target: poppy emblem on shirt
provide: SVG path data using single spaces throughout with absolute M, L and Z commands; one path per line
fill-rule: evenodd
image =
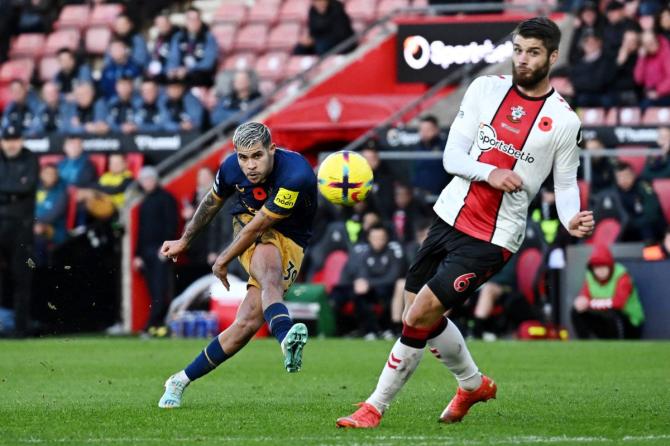
M 512 107 L 511 108 L 511 114 L 507 115 L 507 119 L 511 122 L 516 124 L 520 122 L 522 118 L 526 115 L 526 111 L 524 110 L 522 106 L 514 106 Z
M 255 187 L 252 191 L 253 195 L 256 200 L 261 201 L 265 200 L 267 198 L 267 194 L 265 190 L 261 187 Z
M 539 123 L 538 126 L 541 131 L 548 132 L 552 129 L 553 124 L 553 120 L 549 117 L 545 116 L 541 118 Z

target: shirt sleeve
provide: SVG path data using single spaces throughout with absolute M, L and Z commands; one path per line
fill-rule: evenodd
M 560 220 L 564 227 L 569 230 L 569 222 L 580 210 L 580 204 L 579 190 L 577 184 L 577 170 L 580 164 L 579 155 L 581 140 L 581 130 L 578 124 L 567 129 L 556 152 L 554 157 L 553 174 L 554 185 L 556 196 L 556 205 Z
M 224 200 L 234 193 L 234 186 L 227 179 L 227 175 L 231 168 L 231 158 L 234 163 L 238 162 L 232 154 L 222 163 L 216 175 L 212 188 L 213 194 L 219 199 Z
M 452 124 L 450 131 L 455 131 L 474 141 L 479 125 L 479 111 L 480 98 L 487 85 L 487 81 L 485 76 L 476 79 L 471 83 L 466 92 L 462 101 L 458 112 Z

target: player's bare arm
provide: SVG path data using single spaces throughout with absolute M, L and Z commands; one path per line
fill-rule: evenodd
M 196 237 L 211 221 L 221 208 L 225 200 L 218 197 L 210 190 L 201 201 L 193 217 L 186 227 L 183 234 L 180 239 L 176 240 L 165 241 L 161 249 L 161 253 L 176 262 L 178 256 L 186 251 Z
M 227 277 L 227 266 L 234 258 L 242 254 L 248 248 L 267 230 L 279 220 L 267 214 L 261 209 L 256 214 L 252 220 L 241 230 L 227 248 L 218 256 L 216 261 L 213 266 L 212 270 L 216 277 L 220 279 L 224 286 L 229 290 L 230 286 Z

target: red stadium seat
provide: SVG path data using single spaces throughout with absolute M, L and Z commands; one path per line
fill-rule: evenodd
M 40 60 L 39 69 L 39 77 L 40 81 L 44 82 L 53 79 L 56 74 L 60 68 L 57 58 L 49 56 L 51 57 L 45 57 Z
M 589 205 L 590 191 L 590 187 L 589 183 L 583 180 L 578 180 L 578 184 L 580 200 L 580 210 L 584 210 L 588 209 Z
M 323 284 L 327 293 L 330 293 L 335 285 L 339 282 L 341 274 L 348 260 L 348 254 L 342 250 L 338 250 L 329 254 L 326 258 L 322 270 L 315 274 L 312 280 L 315 283 Z
M 224 63 L 224 70 L 244 70 L 249 69 L 254 67 L 257 59 L 257 57 L 254 53 L 245 52 L 241 53 L 236 53 L 226 59 Z
M 581 120 L 583 125 L 589 126 L 593 126 L 604 125 L 605 121 L 605 110 L 602 108 L 578 108 L 578 114 Z
M 231 51 L 234 46 L 236 33 L 238 28 L 235 24 L 217 24 L 212 26 L 211 30 L 213 35 L 216 40 L 219 47 L 219 51 L 224 54 L 229 51 Z
M 619 116 L 618 123 L 622 125 L 639 125 L 641 122 L 641 110 L 637 107 L 625 107 L 619 109 Z
M 12 43 L 9 54 L 11 58 L 22 58 L 20 57 L 38 58 L 41 56 L 45 43 L 46 39 L 45 35 L 40 33 L 27 33 L 23 34 L 20 34 Z
M 428 0 L 414 0 L 412 4 L 413 7 L 422 8 L 424 8 L 428 6 L 429 5 Z
M 606 245 L 610 245 L 617 241 L 622 229 L 620 222 L 613 218 L 606 218 L 597 223 L 593 234 L 586 242 L 587 244 L 596 245 L 601 244 Z
M 372 0 L 350 0 L 346 5 L 346 11 L 352 20 L 355 21 L 370 22 L 375 18 L 376 8 L 376 1 Z
M 212 20 L 213 23 L 233 23 L 239 25 L 243 23 L 246 19 L 248 9 L 244 3 L 240 2 L 223 2 L 214 13 Z
M 268 53 L 257 60 L 255 68 L 257 73 L 261 78 L 276 81 L 286 77 L 286 65 L 289 58 L 289 54 L 282 52 L 275 52 L 273 53 Z
M 543 264 L 543 256 L 541 251 L 536 248 L 526 248 L 519 255 L 516 266 L 516 274 L 518 290 L 532 306 L 535 301 L 535 286 L 538 274 Z
M 102 55 L 106 53 L 112 36 L 111 28 L 98 26 L 89 28 L 86 32 L 85 39 L 85 44 L 86 52 L 93 55 Z
M 631 165 L 632 168 L 636 175 L 640 175 L 644 168 L 646 160 L 645 156 L 636 156 L 618 155 L 617 158 L 619 162 L 625 162 Z
M 0 110 L 3 110 L 5 105 L 9 102 L 11 101 L 9 86 L 5 84 L 0 83 Z
M 651 107 L 646 110 L 642 119 L 642 124 L 647 125 L 670 125 L 670 107 Z
M 279 23 L 293 22 L 304 23 L 307 21 L 308 13 L 310 6 L 309 0 L 287 0 L 281 7 L 279 14 Z
M 89 18 L 88 26 L 111 26 L 117 16 L 123 12 L 123 5 L 119 4 L 97 4 L 93 9 Z
M 270 33 L 267 44 L 268 50 L 289 50 L 293 48 L 299 40 L 301 27 L 299 23 L 281 23 L 273 28 Z
M 10 60 L 4 63 L 0 68 L 0 83 L 7 83 L 14 79 L 19 79 L 25 82 L 29 82 L 32 77 L 35 63 L 32 59 L 17 59 L 15 60 Z
M 68 186 L 68 202 L 66 218 L 66 229 L 69 231 L 75 228 L 76 221 L 77 207 L 77 188 L 73 186 Z
M 130 153 L 125 156 L 128 170 L 131 172 L 134 178 L 138 178 L 139 172 L 143 166 L 144 162 L 144 157 L 142 153 Z
M 269 25 L 275 23 L 279 14 L 279 3 L 269 2 L 256 2 L 251 8 L 248 13 L 248 21 L 251 23 L 260 23 Z
M 314 65 L 318 60 L 318 56 L 291 56 L 291 57 L 288 63 L 286 75 L 288 77 L 293 77 L 302 72 L 305 71 Z
M 45 154 L 47 155 L 43 155 L 39 156 L 38 160 L 41 167 L 45 166 L 49 164 L 56 165 L 64 158 L 64 155 L 58 154 Z
M 49 55 L 56 54 L 59 49 L 66 48 L 76 51 L 78 49 L 80 38 L 80 34 L 78 30 L 72 29 L 64 29 L 52 33 L 48 36 L 45 47 L 44 52 L 45 55 Z
M 268 26 L 264 24 L 260 24 L 256 23 L 247 25 L 239 30 L 236 39 L 234 47 L 237 51 L 246 51 L 261 52 L 266 49 L 268 34 Z
M 409 0 L 382 0 L 377 7 L 377 18 L 381 18 L 385 16 L 393 11 L 397 9 L 405 8 L 409 6 Z
M 54 28 L 58 30 L 69 28 L 73 28 L 81 30 L 87 26 L 90 12 L 88 5 L 66 5 L 62 9 L 58 19 L 54 24 Z
M 662 209 L 666 220 L 670 225 L 670 179 L 655 179 L 652 184 L 655 191 L 657 195 Z
M 107 162 L 107 158 L 105 154 L 101 154 L 89 154 L 88 157 L 95 167 L 98 177 L 106 172 Z

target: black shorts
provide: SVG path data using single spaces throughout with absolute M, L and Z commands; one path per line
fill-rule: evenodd
M 445 307 L 445 310 L 461 304 L 475 292 L 477 288 L 503 267 L 512 255 L 507 249 L 470 236 L 456 229 L 437 217 L 431 226 L 427 237 L 421 246 L 413 263 L 410 267 L 407 275 L 405 289 L 416 294 L 426 284 Z

